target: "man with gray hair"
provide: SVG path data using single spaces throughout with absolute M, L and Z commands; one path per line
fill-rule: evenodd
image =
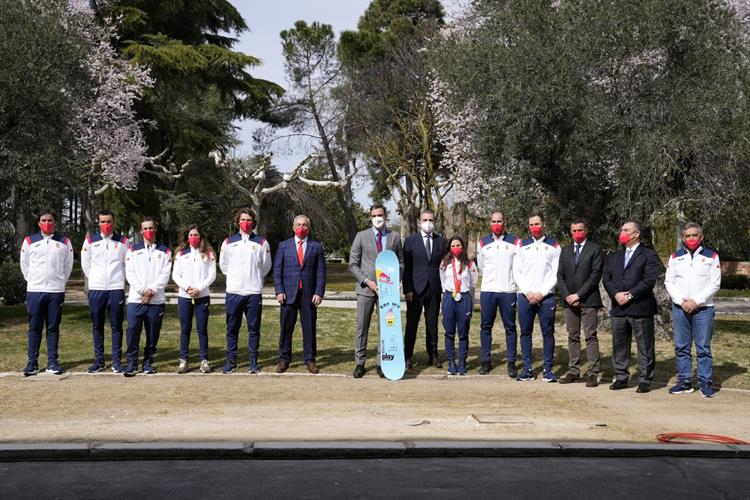
M 678 373 L 676 385 L 669 389 L 669 394 L 693 393 L 691 347 L 695 342 L 697 362 L 697 373 L 701 395 L 708 398 L 712 397 L 715 392 L 712 387 L 712 361 L 711 343 L 714 316 L 713 297 L 720 287 L 721 279 L 721 267 L 717 252 L 703 245 L 704 234 L 698 223 L 688 222 L 682 230 L 682 246 L 670 256 L 666 273 L 665 284 L 672 301 L 672 314 L 676 361 Z
M 313 374 L 320 373 L 316 363 L 316 334 L 317 308 L 322 301 L 325 289 L 326 270 L 322 243 L 308 238 L 310 227 L 310 219 L 304 215 L 299 215 L 294 218 L 293 225 L 294 236 L 280 243 L 276 253 L 273 268 L 273 278 L 277 300 L 280 304 L 280 320 L 279 361 L 276 369 L 276 373 L 283 373 L 289 368 L 292 352 L 292 337 L 299 313 L 303 339 L 303 355 L 305 364 L 309 372 Z

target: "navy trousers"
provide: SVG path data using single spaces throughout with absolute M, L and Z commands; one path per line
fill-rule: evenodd
M 304 294 L 299 291 L 297 295 L 294 303 L 285 303 L 280 305 L 280 327 L 279 350 L 279 360 L 288 362 L 291 361 L 292 347 L 292 339 L 298 314 L 299 313 L 302 331 L 303 343 L 303 356 L 305 362 L 315 361 L 316 357 L 316 331 L 317 309 L 312 303 L 312 295 Z
M 181 297 L 178 297 L 178 312 L 180 323 L 180 359 L 187 360 L 189 355 L 189 345 L 192 328 L 193 316 L 195 316 L 199 342 L 199 354 L 201 360 L 208 360 L 208 338 L 207 329 L 209 314 L 210 298 L 209 296 L 194 299 Z
M 481 362 L 490 362 L 491 357 L 492 331 L 498 310 L 505 330 L 507 355 L 506 356 L 506 363 L 516 363 L 517 349 L 516 313 L 517 293 L 481 292 L 480 297 L 481 320 L 480 335 L 481 350 L 480 357 Z
M 238 338 L 239 330 L 241 326 L 243 313 L 246 318 L 248 333 L 249 359 L 257 361 L 260 337 L 260 329 L 262 313 L 262 294 L 242 295 L 227 293 L 225 301 L 226 305 L 226 313 L 227 331 L 226 335 L 227 347 L 226 356 L 228 360 L 236 365 Z
M 154 355 L 156 351 L 161 329 L 164 311 L 164 304 L 157 305 L 134 303 L 127 303 L 127 310 L 126 352 L 128 364 L 137 367 L 141 333 L 145 326 L 146 338 L 146 345 L 144 348 L 144 362 L 152 363 Z
M 125 295 L 124 290 L 103 291 L 99 290 L 89 290 L 88 298 L 92 323 L 92 332 L 95 362 L 100 365 L 104 365 L 104 327 L 106 314 L 109 314 L 112 342 L 111 349 L 112 363 L 119 365 L 122 353 L 122 345 Z
M 46 337 L 48 365 L 54 365 L 58 363 L 59 326 L 61 321 L 62 308 L 64 303 L 65 293 L 27 292 L 26 300 L 29 317 L 28 346 L 27 353 L 29 362 L 36 364 L 38 360 L 43 330 L 46 322 L 47 333 Z
M 521 331 L 520 337 L 522 350 L 523 370 L 532 370 L 532 334 L 535 316 L 538 316 L 543 339 L 544 371 L 548 372 L 552 370 L 555 346 L 554 329 L 554 320 L 556 305 L 555 294 L 546 295 L 538 305 L 531 305 L 524 294 L 518 293 L 518 314 Z
M 455 361 L 455 340 L 456 332 L 458 333 L 459 343 L 458 362 L 459 366 L 465 366 L 468 355 L 470 322 L 473 311 L 473 297 L 467 292 L 462 293 L 462 301 L 456 302 L 452 297 L 451 292 L 444 292 L 442 299 L 442 322 L 445 333 L 445 350 L 448 363 Z

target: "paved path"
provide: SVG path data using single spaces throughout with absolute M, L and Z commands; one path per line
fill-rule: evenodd
M 744 298 L 717 298 L 715 301 L 715 307 L 717 315 L 725 315 L 750 314 L 750 299 Z M 356 309 L 356 295 L 351 292 L 327 292 L 321 307 Z M 66 294 L 66 304 L 87 305 L 87 301 L 84 292 L 80 291 L 68 291 Z M 279 305 L 275 298 L 274 290 L 270 287 L 265 287 L 263 294 L 263 305 Z M 221 293 L 211 293 L 211 300 L 212 304 L 224 304 L 225 294 Z M 176 304 L 177 300 L 177 293 L 166 293 L 167 297 L 168 303 Z M 475 302 L 479 303 L 479 295 L 477 292 Z M 405 302 L 402 301 L 402 307 L 405 308 Z

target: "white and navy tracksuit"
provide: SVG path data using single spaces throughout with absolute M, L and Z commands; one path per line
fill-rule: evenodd
M 721 279 L 721 268 L 718 254 L 714 250 L 700 246 L 693 253 L 683 247 L 671 255 L 666 271 L 665 285 L 672 301 L 672 313 L 676 360 L 679 382 L 690 384 L 692 377 L 692 367 L 691 348 L 694 341 L 696 348 L 698 383 L 710 383 L 712 378 L 712 358 L 711 343 L 714 316 L 713 297 L 720 287 Z M 682 300 L 693 299 L 699 308 L 690 315 L 681 308 Z
M 477 245 L 477 263 L 482 276 L 482 282 L 480 296 L 481 319 L 480 340 L 481 344 L 480 359 L 481 363 L 489 363 L 491 356 L 492 331 L 498 310 L 505 330 L 507 354 L 506 359 L 507 363 L 515 363 L 517 354 L 516 310 L 517 298 L 517 288 L 513 276 L 513 264 L 517 249 L 518 237 L 505 233 L 497 237 L 493 234 L 489 234 L 480 240 Z
M 255 234 L 244 234 L 240 232 L 226 238 L 221 247 L 219 261 L 220 270 L 226 275 L 226 279 L 227 357 L 225 370 L 236 368 L 238 334 L 244 313 L 247 322 L 248 334 L 249 360 L 251 369 L 257 367 L 257 361 L 260 338 L 260 329 L 262 309 L 262 292 L 264 279 L 272 267 L 272 262 L 269 243 L 262 237 Z
M 20 256 L 20 264 L 23 276 L 27 283 L 27 295 L 26 299 L 29 316 L 28 349 L 28 357 L 29 367 L 37 371 L 39 352 L 44 325 L 47 324 L 47 345 L 48 369 L 58 369 L 58 352 L 59 328 L 65 295 L 65 287 L 73 266 L 73 249 L 69 239 L 58 233 L 46 235 L 39 232 L 26 237 L 23 241 Z
M 462 270 L 460 263 L 452 257 L 448 264 L 444 268 L 440 267 L 440 275 L 442 291 L 442 322 L 445 333 L 445 347 L 446 357 L 449 364 L 449 371 L 454 371 L 456 362 L 455 349 L 455 337 L 457 332 L 459 337 L 458 368 L 458 373 L 466 373 L 466 361 L 468 353 L 470 321 L 473 311 L 474 298 L 473 294 L 478 280 L 478 269 L 471 260 Z M 456 290 L 456 277 L 460 284 L 461 301 L 457 301 L 452 297 Z
M 546 236 L 539 239 L 529 238 L 518 243 L 513 268 L 513 276 L 519 290 L 518 297 L 518 314 L 521 331 L 521 343 L 523 363 L 523 375 L 530 375 L 532 367 L 532 335 L 534 319 L 538 314 L 543 339 L 544 373 L 551 373 L 553 363 L 555 343 L 554 334 L 554 321 L 556 302 L 554 291 L 557 283 L 557 272 L 561 250 L 557 242 Z M 530 304 L 526 296 L 530 292 L 539 293 L 545 298 L 537 305 Z
M 146 344 L 144 348 L 144 371 L 148 371 L 151 366 L 158 342 L 164 313 L 165 295 L 165 288 L 169 280 L 171 268 L 171 257 L 169 248 L 165 245 L 156 243 L 148 245 L 140 243 L 130 248 L 126 257 L 126 275 L 129 286 L 127 313 L 128 326 L 126 331 L 127 357 L 128 365 L 126 373 L 135 371 L 137 366 L 141 332 L 145 325 L 146 337 Z M 152 289 L 156 293 L 147 304 L 141 304 L 143 295 L 147 289 Z
M 209 288 L 216 278 L 216 259 L 214 253 L 210 252 L 206 255 L 188 245 L 175 256 L 172 278 L 179 288 L 178 297 L 178 311 L 180 322 L 180 359 L 187 360 L 189 352 L 189 344 L 193 318 L 195 314 L 199 343 L 200 360 L 208 360 L 208 337 L 207 328 L 210 302 Z M 194 299 L 186 292 L 190 287 L 199 290 L 199 295 Z
M 87 234 L 81 250 L 81 267 L 88 281 L 88 299 L 92 324 L 92 332 L 94 351 L 94 363 L 99 367 L 104 367 L 104 330 L 105 316 L 108 311 L 110 323 L 112 343 L 111 350 L 113 371 L 120 372 L 121 363 L 125 293 L 125 260 L 129 247 L 127 238 L 117 233 L 105 236 L 100 233 Z

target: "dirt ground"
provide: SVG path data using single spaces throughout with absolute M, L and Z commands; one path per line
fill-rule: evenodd
M 662 386 L 647 394 L 636 394 L 634 388 L 621 391 L 609 391 L 607 382 L 594 389 L 577 384 L 566 385 L 512 381 L 501 375 L 454 377 L 424 376 L 393 382 L 379 379 L 371 370 L 363 380 L 340 375 L 212 374 L 161 374 L 128 379 L 112 374 L 71 374 L 60 377 L 43 374 L 28 379 L 16 374 L 0 376 L 0 442 L 69 441 L 196 441 L 219 440 L 243 441 L 276 440 L 474 440 L 655 441 L 656 434 L 664 432 L 693 432 L 723 434 L 750 441 L 750 391 L 723 389 L 712 399 L 703 399 L 698 393 L 670 396 Z

